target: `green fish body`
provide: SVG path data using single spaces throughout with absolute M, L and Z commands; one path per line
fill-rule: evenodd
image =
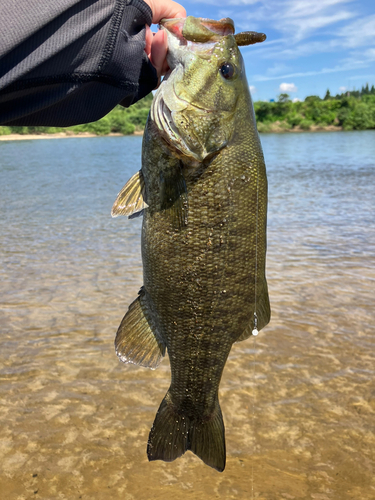
M 262 40 L 265 36 L 250 32 L 234 35 L 233 22 L 229 19 L 214 21 L 189 18 L 161 22 L 168 35 L 168 60 L 171 70 L 162 83 L 155 96 L 143 139 L 142 168 L 126 185 L 120 193 L 112 211 L 112 215 L 143 213 L 142 248 L 144 283 L 138 297 L 131 305 L 118 330 L 115 343 L 117 353 L 121 360 L 155 368 L 167 349 L 171 368 L 171 385 L 157 413 L 149 438 L 147 451 L 149 460 L 172 461 L 190 449 L 207 464 L 221 472 L 225 466 L 225 447 L 224 426 L 218 399 L 218 389 L 223 370 L 233 343 L 246 339 L 269 322 L 270 310 L 265 271 L 266 245 L 267 185 L 265 166 L 243 62 L 238 46 Z

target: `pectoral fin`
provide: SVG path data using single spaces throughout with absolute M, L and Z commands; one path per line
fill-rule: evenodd
M 160 183 L 161 189 L 160 193 L 161 201 L 161 209 L 169 212 L 171 219 L 172 226 L 177 229 L 180 229 L 188 224 L 188 199 L 186 183 L 180 167 L 178 167 L 175 171 L 161 172 L 160 175 Z
M 119 327 L 116 335 L 115 344 L 116 353 L 120 360 L 126 363 L 133 363 L 153 369 L 157 367 L 165 353 L 166 347 L 160 336 L 152 319 L 152 315 L 146 301 L 144 289 L 142 288 L 137 298 L 130 306 Z
M 147 203 L 145 201 L 145 185 L 142 171 L 140 170 L 129 179 L 118 195 L 111 212 L 112 217 L 116 217 L 120 215 L 125 215 L 130 216 L 139 212 L 148 207 Z

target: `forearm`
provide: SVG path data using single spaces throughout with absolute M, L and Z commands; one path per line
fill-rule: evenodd
M 150 8 L 141 0 L 57 0 L 53 2 L 13 0 L 2 0 L 0 10 L 0 31 L 7 34 L 0 43 L 0 125 L 32 125 L 67 126 L 96 120 L 105 115 L 118 103 L 128 106 L 151 91 L 157 85 L 157 76 L 144 51 L 145 43 L 145 24 L 151 25 L 152 15 Z

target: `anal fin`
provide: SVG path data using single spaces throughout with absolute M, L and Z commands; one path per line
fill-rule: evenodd
M 139 212 L 140 212 L 149 206 L 145 201 L 145 184 L 143 175 L 141 170 L 132 176 L 119 193 L 111 211 L 112 218 L 121 215 L 125 215 L 130 216 Z
M 153 321 L 146 299 L 144 290 L 142 287 L 137 298 L 130 306 L 119 327 L 116 335 L 115 344 L 116 353 L 120 360 L 126 363 L 133 363 L 153 369 L 157 367 L 165 353 L 165 345 L 161 338 Z

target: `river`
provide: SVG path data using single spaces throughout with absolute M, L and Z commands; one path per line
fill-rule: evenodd
M 375 131 L 261 135 L 268 170 L 269 202 L 267 272 L 272 312 L 271 322 L 257 337 L 234 345 L 225 368 L 219 394 L 226 427 L 227 466 L 222 475 L 208 467 L 190 452 L 173 463 L 147 462 L 146 441 L 156 411 L 168 387 L 170 375 L 167 358 L 156 371 L 119 363 L 113 348 L 114 335 L 123 316 L 143 281 L 140 254 L 141 219 L 110 218 L 111 206 L 123 184 L 140 168 L 141 137 L 104 137 L 0 142 L 0 284 L 0 498 L 6 500 L 40 499 L 135 500 L 261 499 L 372 500 L 375 494 Z

